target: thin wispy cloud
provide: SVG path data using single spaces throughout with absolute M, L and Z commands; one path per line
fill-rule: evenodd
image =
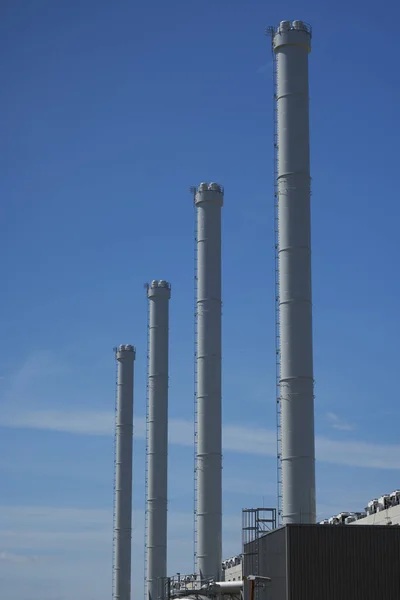
M 112 412 L 108 411 L 68 411 L 46 410 L 22 410 L 17 412 L 5 412 L 0 418 L 0 425 L 6 427 L 47 430 L 74 434 L 95 435 L 112 435 L 114 426 L 114 417 Z M 135 423 L 136 427 L 140 430 L 141 421 Z
M 66 363 L 62 362 L 54 353 L 46 351 L 39 351 L 31 354 L 17 371 L 10 375 L 9 379 L 10 383 L 10 396 L 24 395 L 31 390 L 33 385 L 37 383 L 41 385 L 44 377 L 57 376 L 67 373 L 69 369 Z
M 356 428 L 355 427 L 347 422 L 338 417 L 335 413 L 329 412 L 328 414 L 327 412 L 327 417 L 331 424 L 332 428 L 343 431 L 352 431 Z
M 67 600 L 72 597 L 82 597 L 90 599 L 110 597 L 111 590 L 112 538 L 112 510 L 102 510 L 95 507 L 86 508 L 43 506 L 15 506 L 1 505 L 0 510 L 0 562 L 1 598 L 12 600 L 29 598 L 29 600 Z M 142 528 L 136 538 L 135 549 L 143 548 Z
M 265 64 L 260 66 L 257 70 L 257 73 L 265 75 L 271 75 L 272 77 L 272 61 L 269 61 L 269 62 Z
M 36 563 L 40 561 L 41 557 L 36 555 L 28 554 L 16 553 L 8 552 L 2 551 L 4 552 L 0 552 L 0 562 L 13 563 Z
M 39 411 L 24 411 L 0 415 L 0 426 L 26 428 L 63 432 L 74 434 L 97 435 L 113 435 L 114 417 L 111 412 L 71 411 Z M 400 464 L 396 458 L 400 453 L 400 445 L 392 444 L 377 444 L 355 440 L 348 441 L 334 440 L 321 436 L 316 436 L 316 448 L 317 458 L 320 462 L 357 467 L 388 469 L 400 469 Z M 270 456 L 274 457 L 276 453 L 276 434 L 274 430 L 249 425 L 241 426 L 227 424 L 223 428 L 223 452 L 235 452 L 244 454 Z M 169 419 L 169 439 L 171 444 L 186 447 L 193 445 L 193 423 L 187 420 L 179 419 Z M 137 439 L 145 439 L 145 419 L 138 416 L 135 420 L 135 434 Z
M 79 590 L 79 595 L 71 593 L 62 596 L 62 600 L 77 596 L 91 599 L 110 597 L 112 553 L 112 509 L 42 506 L 15 506 L 1 505 L 0 510 L 0 568 L 1 592 L 5 590 L 3 577 L 7 579 L 10 588 L 23 581 L 35 582 L 43 593 L 36 596 L 27 591 L 20 597 L 47 599 L 46 590 L 70 589 Z M 180 569 L 190 572 L 193 567 L 193 513 L 188 511 L 169 511 L 168 516 L 168 572 L 175 572 Z M 132 550 L 133 590 L 135 597 L 142 593 L 144 546 L 144 510 L 135 510 L 133 514 Z M 226 557 L 241 551 L 241 514 L 223 514 L 224 550 Z M 87 594 L 82 593 L 82 589 L 87 589 Z M 7 594 L 7 599 L 14 597 Z M 97 582 L 100 589 L 96 591 Z
M 46 430 L 73 434 L 96 435 L 101 436 L 114 434 L 114 414 L 109 411 L 70 411 L 38 410 L 36 411 L 23 411 L 0 414 L 0 426 L 7 427 Z M 223 438 L 224 450 L 251 454 L 274 455 L 276 448 L 276 432 L 257 427 L 247 427 L 231 425 L 225 425 L 223 429 Z M 169 439 L 170 443 L 181 446 L 193 446 L 193 423 L 187 420 L 179 419 L 169 419 Z M 137 416 L 134 421 L 135 438 L 144 439 L 146 428 L 145 419 Z

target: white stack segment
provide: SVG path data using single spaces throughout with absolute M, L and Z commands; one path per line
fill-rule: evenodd
M 135 350 L 131 345 L 120 345 L 116 352 L 116 359 L 118 363 L 117 388 L 116 435 L 115 493 L 114 521 L 114 575 L 113 596 L 114 600 L 131 600 L 131 545 L 132 523 L 132 458 L 133 436 L 133 390 Z
M 314 407 L 311 266 L 309 114 L 308 75 L 308 56 L 311 49 L 311 29 L 300 21 L 283 21 L 272 39 L 277 62 L 278 163 L 279 266 L 280 332 L 281 366 L 280 385 L 282 427 L 282 446 L 281 451 L 282 471 L 283 523 L 316 523 L 315 474 Z
M 148 376 L 148 442 L 147 446 L 148 458 L 147 519 L 147 539 L 146 543 L 147 555 L 146 600 L 156 600 L 160 599 L 167 572 L 167 472 L 168 450 L 168 376 L 169 316 L 170 284 L 165 281 L 153 281 L 148 288 L 149 312 L 149 353 Z
M 197 415 L 198 419 L 197 438 L 197 551 L 198 569 L 202 578 L 214 577 L 218 582 L 221 574 L 222 556 L 222 430 L 221 407 L 222 392 L 221 387 L 221 210 L 223 203 L 223 188 L 217 184 L 201 183 L 194 198 L 197 209 L 197 340 Z

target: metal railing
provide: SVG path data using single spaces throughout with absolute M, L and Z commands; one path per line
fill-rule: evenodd
M 193 198 L 194 222 L 194 306 L 194 357 L 194 409 L 194 462 L 193 467 L 194 471 L 193 522 L 193 568 L 195 573 L 197 570 L 197 452 L 198 430 L 198 413 L 197 390 L 197 355 L 198 333 L 197 310 L 197 302 L 198 276 L 197 267 L 198 263 L 197 254 L 197 211 L 195 203 L 195 199 L 197 188 L 193 186 L 189 188 Z
M 260 545 L 259 541 L 262 536 L 277 528 L 277 512 L 276 508 L 254 508 L 252 509 L 243 509 L 242 514 L 242 547 L 243 565 L 242 570 L 244 582 L 243 595 L 245 600 L 249 600 L 251 593 L 253 596 L 252 600 L 258 600 L 259 594 L 259 586 L 252 589 L 247 578 L 250 575 L 254 577 L 258 577 L 263 575 L 260 571 L 260 564 L 261 560 L 260 551 Z

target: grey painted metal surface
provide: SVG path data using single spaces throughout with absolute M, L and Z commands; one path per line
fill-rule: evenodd
M 308 600 L 312 599 L 325 600 L 368 600 L 400 598 L 400 580 L 399 573 L 400 551 L 400 531 L 399 527 L 381 526 L 364 526 L 357 527 L 291 524 L 273 531 L 260 538 L 259 542 L 261 546 L 259 572 L 271 578 L 271 583 L 259 589 L 259 600 Z M 244 547 L 244 554 L 252 552 L 252 542 Z M 251 574 L 244 570 L 243 576 Z
M 115 494 L 114 519 L 114 553 L 113 596 L 114 600 L 131 600 L 131 554 L 132 520 L 132 459 L 133 437 L 133 389 L 135 349 L 130 345 L 121 345 L 116 351 L 116 359 L 118 363 L 117 388 L 116 433 Z
M 400 554 L 400 528 L 383 525 L 354 527 L 314 525 L 289 525 L 287 529 L 286 544 L 287 600 L 319 599 L 328 600 L 359 600 L 400 599 L 400 578 L 399 574 Z
M 276 55 L 277 69 L 278 157 L 278 164 L 279 268 L 279 300 L 281 365 L 280 374 L 280 391 L 282 423 L 282 444 L 281 453 L 282 467 L 283 523 L 316 523 L 315 480 L 314 399 L 312 321 L 310 201 L 309 103 L 308 86 L 308 57 L 311 47 L 311 29 L 301 21 L 282 21 L 273 37 L 273 48 Z
M 243 567 L 243 577 L 245 578 L 244 595 L 244 600 L 250 600 L 250 590 L 246 578 L 250 575 L 254 574 L 254 569 L 257 569 L 257 575 L 271 578 L 271 583 L 255 586 L 254 595 L 259 600 L 287 600 L 286 593 L 286 528 L 281 527 L 261 536 L 261 537 L 243 545 L 243 554 L 244 558 Z M 256 564 L 253 558 L 257 554 L 257 561 Z
M 153 280 L 147 291 L 149 303 L 149 341 L 148 388 L 147 459 L 148 463 L 147 486 L 147 534 L 146 545 L 147 559 L 146 588 L 145 599 L 156 600 L 162 596 L 162 586 L 167 574 L 167 483 L 168 419 L 168 361 L 169 315 L 170 284 L 163 280 L 157 281 Z
M 197 477 L 197 563 L 201 578 L 215 577 L 216 581 L 220 579 L 222 558 L 222 466 L 221 371 L 221 210 L 224 195 L 222 187 L 215 183 L 201 183 L 194 198 L 197 209 L 197 347 L 197 459 L 196 463 Z

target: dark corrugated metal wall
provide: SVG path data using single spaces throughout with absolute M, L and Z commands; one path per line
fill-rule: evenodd
M 400 527 L 386 526 L 315 526 L 289 525 L 287 529 L 288 591 L 288 600 L 400 600 Z

